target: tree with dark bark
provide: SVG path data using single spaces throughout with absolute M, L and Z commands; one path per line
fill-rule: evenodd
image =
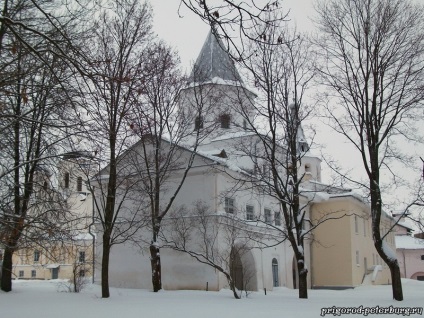
M 9 292 L 12 288 L 12 257 L 17 250 L 40 242 L 40 236 L 45 240 L 47 236 L 65 230 L 61 226 L 66 224 L 68 218 L 63 198 L 54 188 L 52 175 L 56 169 L 57 159 L 61 154 L 72 123 L 67 107 L 71 103 L 67 98 L 68 79 L 70 75 L 63 62 L 49 52 L 50 44 L 45 42 L 35 44 L 43 58 L 35 57 L 32 51 L 20 42 L 13 43 L 11 34 L 4 32 L 3 37 L 4 48 L 13 48 L 10 52 L 2 52 L 1 66 L 3 75 L 10 80 L 3 81 L 0 88 L 2 93 L 0 99 L 0 131 L 2 135 L 0 161 L 1 176 L 0 209 L 1 213 L 0 230 L 2 243 L 5 247 L 2 269 L 1 289 Z M 32 14 L 24 11 L 20 15 Z M 52 222 L 54 215 L 58 223 Z
M 233 57 L 238 61 L 242 61 L 249 56 L 248 48 L 244 45 L 251 40 L 263 42 L 267 42 L 264 37 L 259 37 L 251 31 L 259 25 L 271 25 L 281 19 L 286 19 L 287 13 L 283 17 L 272 14 L 277 11 L 281 12 L 281 2 L 277 0 L 265 1 L 255 0 L 241 1 L 235 1 L 231 0 L 221 1 L 189 0 L 181 0 L 181 3 L 199 17 L 203 21 L 211 26 L 214 36 L 221 39 L 225 50 L 229 52 L 234 51 Z
M 185 81 L 179 69 L 179 60 L 175 52 L 164 44 L 160 42 L 151 46 L 146 52 L 150 62 L 144 65 L 143 72 L 144 76 L 138 87 L 141 93 L 135 106 L 128 115 L 128 123 L 132 130 L 134 135 L 140 139 L 136 145 L 129 150 L 127 156 L 131 162 L 134 172 L 134 177 L 141 181 L 139 186 L 148 211 L 147 216 L 151 237 L 149 250 L 151 262 L 153 291 L 157 292 L 162 288 L 161 279 L 162 272 L 161 268 L 159 235 L 162 227 L 162 221 L 174 206 L 174 202 L 184 183 L 195 160 L 197 147 L 203 136 L 204 129 L 199 129 L 193 132 L 193 123 L 195 118 L 203 114 L 203 103 L 197 100 L 195 102 L 195 114 L 184 112 L 183 108 L 178 108 L 187 101 L 180 93 Z
M 389 1 L 385 0 L 348 0 L 344 1 L 320 1 L 317 6 L 318 19 L 317 23 L 320 29 L 320 35 L 317 41 L 317 51 L 321 53 L 322 63 L 319 68 L 319 80 L 325 87 L 324 91 L 328 100 L 327 108 L 335 130 L 347 138 L 359 153 L 368 179 L 368 184 L 359 182 L 369 193 L 371 207 L 373 240 L 377 252 L 390 269 L 393 298 L 399 301 L 403 300 L 400 271 L 398 262 L 383 240 L 386 234 L 382 232 L 381 223 L 384 204 L 383 199 L 381 173 L 384 168 L 391 169 L 391 159 L 397 157 L 392 140 L 397 136 L 408 136 L 407 126 L 412 124 L 411 118 L 415 116 L 414 112 L 424 99 L 422 85 L 424 78 L 424 12 L 423 7 L 404 0 Z
M 302 125 L 311 113 L 311 108 L 304 102 L 304 97 L 314 75 L 313 66 L 313 57 L 310 46 L 304 36 L 291 29 L 280 19 L 273 19 L 275 24 L 266 24 L 256 30 L 257 37 L 262 37 L 263 41 L 253 41 L 249 48 L 250 58 L 244 62 L 251 80 L 258 94 L 254 109 L 258 115 L 254 122 L 250 118 L 249 127 L 255 134 L 257 140 L 254 145 L 250 144 L 241 145 L 239 150 L 251 157 L 254 164 L 254 175 L 251 181 L 266 194 L 278 200 L 285 226 L 281 229 L 275 226 L 276 231 L 281 231 L 281 238 L 289 240 L 296 258 L 299 286 L 299 298 L 307 298 L 307 270 L 304 250 L 307 237 L 314 227 L 308 223 L 306 208 L 313 196 L 312 192 L 305 185 L 308 169 L 304 169 L 305 165 L 311 164 L 307 158 L 310 145 L 306 140 L 303 130 Z M 244 116 L 249 119 L 247 110 L 241 108 Z
M 142 92 L 140 84 L 146 80 L 144 72 L 150 57 L 143 52 L 151 45 L 153 37 L 151 31 L 151 7 L 147 4 L 134 0 L 128 1 L 111 2 L 100 13 L 94 22 L 95 32 L 84 50 L 84 66 L 89 74 L 81 84 L 81 104 L 77 116 L 86 130 L 85 147 L 90 147 L 98 159 L 98 169 L 104 168 L 92 179 L 89 186 L 94 197 L 95 219 L 101 224 L 102 236 L 102 263 L 101 281 L 103 298 L 109 298 L 109 259 L 112 246 L 133 239 L 143 225 L 140 212 L 142 208 L 140 204 L 129 207 L 123 204 L 124 201 L 133 198 L 138 180 L 127 178 L 130 169 L 122 156 L 135 139 L 128 118 L 134 114 L 134 109 Z
M 10 49 L 15 50 L 18 45 L 23 47 L 35 57 L 48 66 L 49 59 L 45 59 L 45 54 L 46 50 L 68 65 L 71 69 L 75 69 L 84 75 L 84 71 L 80 64 L 79 51 L 79 44 L 83 38 L 89 37 L 91 33 L 86 27 L 91 19 L 92 15 L 98 11 L 96 9 L 99 3 L 87 0 L 77 1 L 61 1 L 63 0 L 54 1 L 46 0 L 14 1 L 7 0 L 2 2 L 0 10 L 0 56 L 7 54 Z M 49 43 L 49 46 L 40 47 L 39 43 Z M 3 78 L 0 82 L 0 87 L 2 82 Z

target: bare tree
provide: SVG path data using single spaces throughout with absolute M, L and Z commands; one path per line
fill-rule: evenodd
M 184 206 L 174 210 L 164 222 L 164 230 L 161 234 L 164 242 L 164 246 L 188 254 L 199 262 L 211 267 L 224 275 L 233 294 L 236 299 L 240 299 L 242 290 L 249 291 L 249 280 L 254 274 L 248 264 L 243 264 L 242 260 L 244 255 L 255 247 L 255 241 L 259 239 L 259 234 L 247 225 L 244 220 L 239 219 L 233 215 L 219 215 L 214 213 L 201 201 L 197 201 L 190 213 Z
M 138 97 L 138 101 L 128 117 L 129 124 L 135 136 L 140 138 L 137 144 L 128 151 L 128 156 L 134 171 L 134 177 L 141 181 L 139 186 L 148 211 L 147 217 L 151 233 L 150 246 L 150 255 L 152 271 L 152 281 L 154 293 L 162 289 L 159 235 L 162 225 L 162 221 L 173 207 L 175 199 L 180 191 L 195 160 L 197 147 L 203 135 L 203 129 L 193 130 L 194 119 L 202 114 L 204 104 L 195 98 L 194 113 L 188 113 L 177 107 L 187 102 L 181 91 L 185 81 L 179 69 L 179 60 L 176 54 L 168 47 L 162 43 L 158 43 L 146 51 L 149 61 L 143 69 L 144 76 L 138 87 L 141 93 Z
M 311 162 L 306 158 L 310 146 L 305 137 L 302 125 L 310 114 L 311 110 L 305 102 L 304 97 L 314 75 L 313 66 L 313 58 L 309 44 L 305 37 L 289 27 L 282 19 L 273 18 L 274 23 L 263 24 L 255 29 L 255 37 L 252 33 L 251 38 L 261 38 L 261 41 L 252 41 L 249 50 L 249 59 L 244 61 L 244 65 L 258 95 L 254 105 L 256 117 L 249 116 L 252 112 L 246 107 L 239 108 L 239 112 L 248 120 L 249 124 L 247 129 L 254 133 L 254 138 L 248 140 L 237 147 L 239 151 L 250 158 L 253 163 L 253 168 L 250 180 L 246 178 L 244 182 L 249 182 L 268 196 L 278 202 L 284 223 L 283 228 L 275 227 L 275 231 L 280 231 L 281 241 L 288 239 L 291 244 L 297 263 L 300 298 L 307 298 L 307 268 L 305 264 L 305 241 L 313 228 L 309 223 L 306 230 L 305 224 L 310 220 L 306 214 L 307 206 L 313 198 L 312 191 L 305 185 L 310 172 L 305 166 L 311 166 Z M 269 223 L 270 216 L 265 215 L 265 223 Z
M 2 242 L 5 246 L 1 287 L 5 291 L 11 291 L 12 258 L 15 251 L 29 242 L 35 242 L 41 233 L 48 233 L 60 228 L 60 224 L 52 225 L 51 215 L 57 215 L 57 220 L 66 219 L 64 201 L 60 194 L 53 187 L 54 181 L 53 174 L 56 169 L 57 157 L 62 151 L 67 134 L 66 123 L 69 119 L 69 113 L 66 107 L 69 103 L 65 97 L 64 89 L 67 85 L 65 80 L 69 74 L 61 61 L 47 52 L 43 55 L 44 61 L 49 61 L 49 67 L 33 56 L 32 52 L 18 42 L 14 53 L 2 62 L 5 72 L 13 75 L 14 81 L 5 83 L 1 88 L 6 94 L 1 95 L 1 106 L 0 130 L 3 137 L 1 143 L 0 166 L 2 174 L 0 178 L 1 188 L 1 222 Z M 50 45 L 45 43 L 38 43 L 40 50 Z
M 361 183 L 369 192 L 371 207 L 373 240 L 377 251 L 380 256 L 389 267 L 391 272 L 393 298 L 400 301 L 403 297 L 398 261 L 384 241 L 386 233 L 382 233 L 381 222 L 383 207 L 381 171 L 385 168 L 391 169 L 391 159 L 399 157 L 392 142 L 395 136 L 408 136 L 407 126 L 412 123 L 409 119 L 413 117 L 418 105 L 422 105 L 424 94 L 422 87 L 424 71 L 424 35 L 423 31 L 424 23 L 423 7 L 413 4 L 409 1 L 363 0 L 347 1 L 320 1 L 317 7 L 320 36 L 317 44 L 323 63 L 319 70 L 320 74 L 319 80 L 325 85 L 329 103 L 327 107 L 334 129 L 348 139 L 360 155 L 368 180 L 368 184 Z M 338 109 L 331 106 L 337 105 Z
M 280 0 L 265 1 L 251 0 L 239 2 L 240 1 L 227 0 L 222 2 L 218 2 L 201 0 L 180 0 L 182 4 L 198 16 L 201 20 L 210 25 L 215 36 L 222 39 L 226 51 L 234 50 L 233 57 L 240 62 L 249 56 L 248 50 L 245 44 L 247 40 L 262 41 L 267 42 L 263 37 L 259 37 L 250 31 L 259 25 L 271 25 L 280 19 L 286 18 L 287 14 L 283 17 L 271 14 L 276 11 L 280 11 Z
M 13 254 L 19 249 L 34 246 L 46 250 L 45 244 L 51 239 L 69 237 L 73 214 L 69 212 L 65 199 L 56 186 L 57 165 L 60 157 L 66 150 L 67 140 L 70 134 L 76 134 L 73 112 L 73 90 L 71 85 L 74 67 L 69 68 L 71 60 L 77 61 L 74 57 L 78 37 L 83 29 L 83 16 L 80 3 L 68 6 L 68 2 L 54 1 L 4 1 L 1 9 L 0 24 L 0 134 L 5 137 L 0 142 L 2 151 L 0 155 L 1 211 L 1 221 L 0 225 L 1 239 L 5 247 L 4 273 L 1 285 L 3 290 L 11 290 L 11 270 Z M 85 13 L 91 12 L 85 7 Z M 80 28 L 74 28 L 77 22 Z
M 98 3 L 84 0 L 80 1 L 61 1 L 63 0 L 51 1 L 48 0 L 12 1 L 7 0 L 2 2 L 0 14 L 0 56 L 4 57 L 12 47 L 12 51 L 18 46 L 23 47 L 35 57 L 47 66 L 49 65 L 49 60 L 44 58 L 46 50 L 68 65 L 71 69 L 76 69 L 81 73 L 85 73 L 80 63 L 79 54 L 81 39 L 88 37 L 91 34 L 86 27 L 92 16 L 97 10 Z M 36 43 L 50 43 L 48 47 L 41 47 Z
M 90 188 L 94 198 L 95 218 L 101 224 L 102 236 L 102 271 L 101 278 L 103 298 L 109 298 L 109 259 L 112 246 L 130 240 L 142 225 L 139 211 L 141 207 L 138 203 L 133 206 L 123 205 L 124 201 L 136 195 L 134 191 L 138 181 L 127 177 L 131 170 L 125 162 L 123 154 L 134 141 L 133 133 L 129 125 L 128 118 L 133 112 L 140 92 L 140 83 L 144 81 L 143 72 L 149 57 L 143 53 L 152 40 L 151 27 L 151 7 L 146 3 L 140 3 L 135 0 L 131 1 L 109 2 L 110 6 L 105 8 L 99 13 L 99 17 L 94 23 L 96 32 L 84 50 L 86 68 L 90 74 L 81 85 L 82 90 L 81 105 L 77 115 L 86 131 L 86 140 L 83 144 L 91 150 L 98 158 L 98 169 L 104 168 L 90 181 Z

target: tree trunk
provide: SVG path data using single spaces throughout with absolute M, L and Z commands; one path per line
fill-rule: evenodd
M 241 298 L 239 294 L 238 294 L 236 289 L 235 284 L 232 280 L 229 280 L 229 284 L 235 298 L 235 299 L 239 299 Z
M 3 260 L 2 268 L 1 283 L 1 290 L 5 291 L 6 292 L 10 292 L 12 289 L 12 262 L 13 252 L 15 252 L 11 248 L 6 246 L 4 253 Z
M 110 297 L 109 286 L 109 262 L 111 246 L 110 245 L 110 237 L 106 232 L 103 236 L 103 243 L 102 264 L 101 282 L 102 288 L 102 298 L 108 298 Z
M 376 177 L 374 179 L 375 181 L 370 183 L 371 203 L 371 211 L 373 218 L 372 230 L 373 234 L 374 245 L 378 253 L 386 264 L 388 265 L 390 270 L 392 282 L 392 288 L 393 298 L 398 301 L 403 301 L 403 295 L 401 279 L 400 270 L 397 259 L 393 259 L 388 256 L 383 248 L 383 241 L 381 237 L 380 231 L 382 210 L 382 203 L 381 194 L 378 181 L 378 172 L 375 173 Z
M 157 292 L 162 289 L 161 280 L 161 271 L 160 252 L 159 247 L 158 247 L 155 243 L 155 242 L 150 245 L 151 262 L 152 276 L 153 292 Z
M 402 301 L 403 299 L 403 295 L 400 270 L 397 260 L 396 261 L 390 262 L 388 263 L 390 269 L 392 281 L 392 287 L 393 299 L 397 300 L 398 301 Z
M 298 263 L 298 269 L 299 289 L 299 298 L 307 299 L 308 298 L 307 283 L 307 277 L 308 271 L 305 267 L 303 262 L 299 263 L 301 264 Z

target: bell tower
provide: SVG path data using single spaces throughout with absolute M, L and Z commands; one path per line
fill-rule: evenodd
M 206 39 L 195 63 L 188 79 L 186 87 L 182 90 L 180 96 L 185 114 L 191 119 L 193 131 L 201 129 L 209 129 L 211 136 L 221 135 L 247 129 L 250 117 L 253 111 L 253 101 L 256 95 L 246 88 L 240 75 L 236 68 L 235 64 L 226 50 L 222 40 L 211 30 Z

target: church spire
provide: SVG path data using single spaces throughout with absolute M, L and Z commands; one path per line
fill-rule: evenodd
M 242 80 L 235 66 L 233 61 L 225 50 L 222 41 L 213 34 L 212 29 L 208 35 L 200 53 L 196 61 L 188 81 L 189 84 L 200 83 L 213 82 L 217 83 L 222 82 L 232 84 L 243 84 Z

